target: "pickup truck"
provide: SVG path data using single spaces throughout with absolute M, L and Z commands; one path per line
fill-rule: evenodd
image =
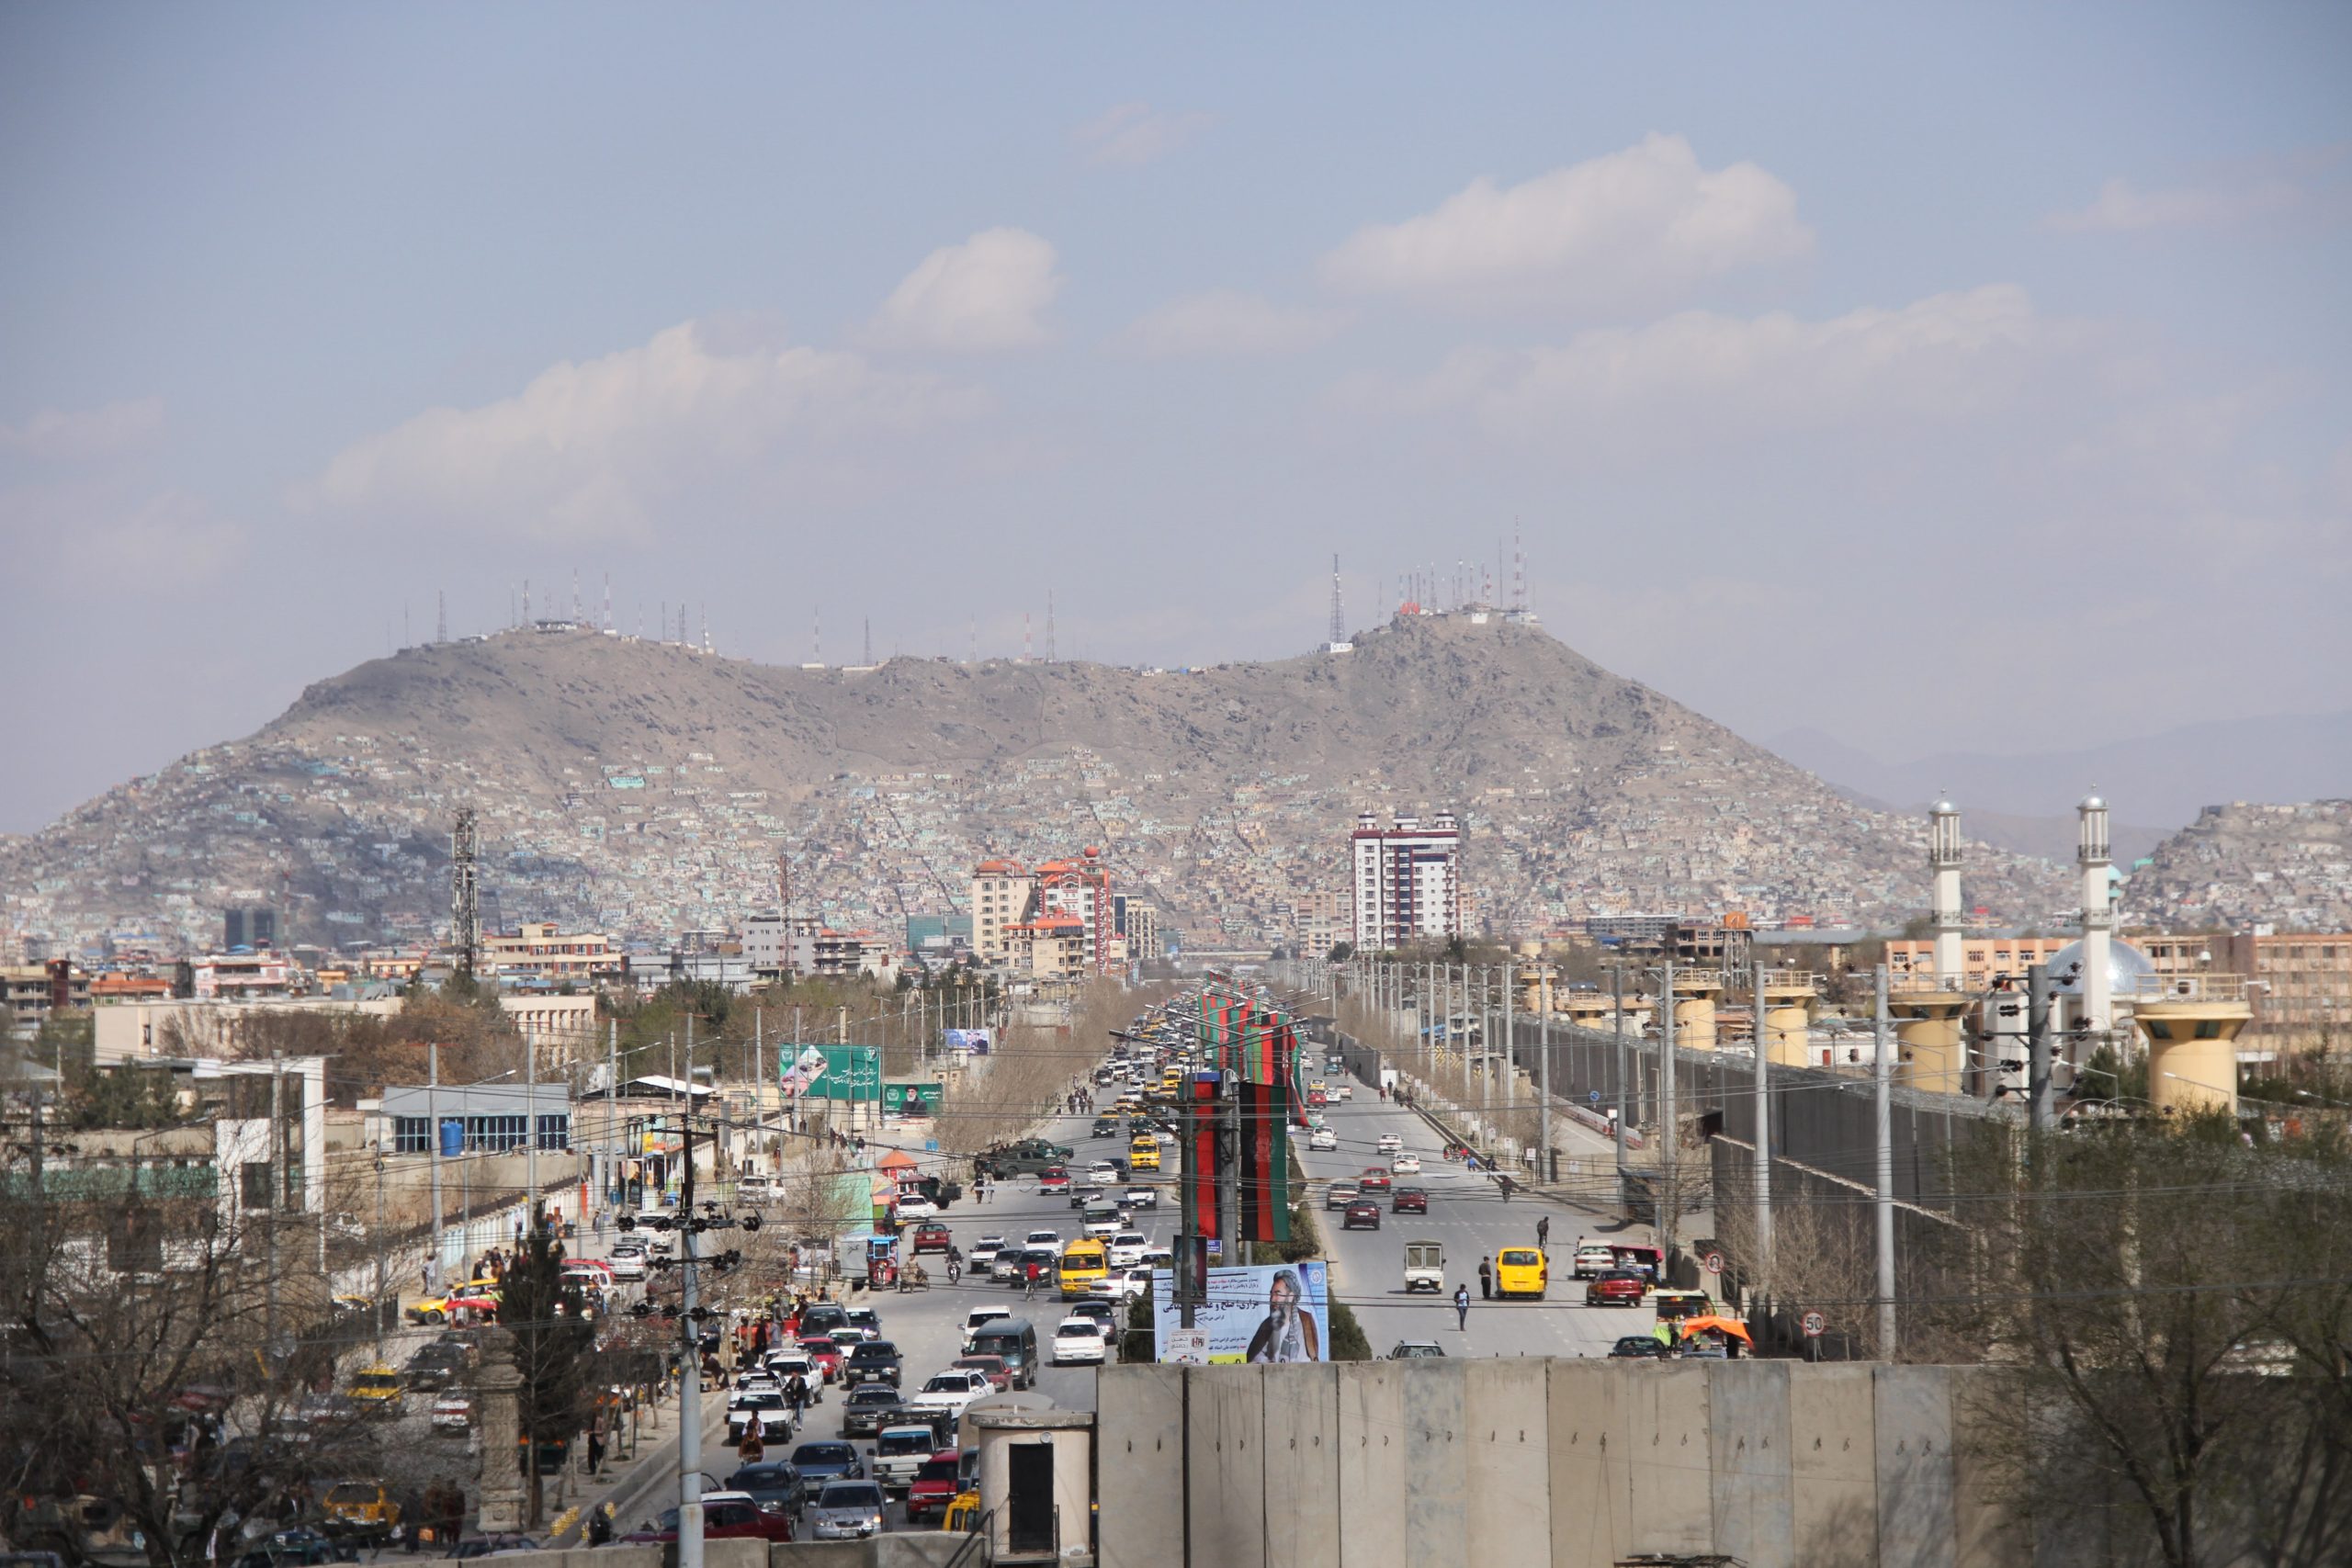
M 1075 1156 L 1073 1148 L 1033 1138 L 983 1151 L 975 1160 L 977 1169 L 993 1179 L 1042 1172 L 1050 1167 L 1065 1165 Z

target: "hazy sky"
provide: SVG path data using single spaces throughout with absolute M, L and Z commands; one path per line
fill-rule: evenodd
M 0 762 L 0 829 L 30 829 L 90 793 L 267 720 L 311 682 L 432 631 L 438 591 L 456 635 L 502 625 L 526 577 L 537 608 L 612 590 L 624 630 L 689 603 L 725 652 L 801 661 L 820 600 L 826 659 L 854 660 L 866 616 L 878 651 L 1012 653 L 1053 591 L 1062 654 L 1166 664 L 1301 652 L 1324 633 L 1330 552 L 1341 553 L 1351 625 L 1385 617 L 1410 565 L 1494 560 L 1498 538 L 1524 530 L 1534 607 L 1574 647 L 1756 736 L 1809 724 L 1883 756 L 2098 741 L 2215 715 L 2344 707 L 2352 634 L 2352 6 L 2114 5 L 1445 7 L 11 6 L 0 10 L 0 644 L 16 701 Z

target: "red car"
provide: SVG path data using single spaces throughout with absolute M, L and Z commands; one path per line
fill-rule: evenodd
M 761 1506 L 748 1493 L 729 1491 L 706 1494 L 703 1498 L 705 1539 L 762 1539 L 775 1542 L 790 1542 L 794 1538 L 789 1516 L 779 1509 L 774 1512 Z M 670 1543 L 677 1540 L 677 1509 L 664 1509 L 651 1529 L 633 1531 L 620 1539 L 628 1544 Z
M 981 1371 L 988 1378 L 992 1387 L 999 1392 L 1010 1392 L 1012 1387 L 1012 1372 L 1001 1356 L 989 1354 L 962 1357 L 950 1363 L 953 1369 Z
M 1070 1186 L 1070 1178 L 1066 1168 L 1057 1166 L 1049 1168 L 1039 1175 L 1038 1187 L 1040 1191 L 1067 1191 Z
M 843 1353 L 840 1346 L 828 1337 L 804 1337 L 799 1343 L 802 1349 L 820 1369 L 826 1382 L 839 1382 L 843 1359 Z
M 1359 1181 L 1359 1190 L 1365 1192 L 1391 1190 L 1392 1186 L 1391 1174 L 1385 1168 L 1371 1168 L 1364 1171 Z
M 1428 1199 L 1425 1190 L 1412 1187 L 1397 1187 L 1393 1190 L 1392 1212 L 1396 1213 L 1412 1213 L 1425 1214 L 1428 1211 Z
M 1620 1269 L 1601 1272 L 1589 1280 L 1584 1293 L 1587 1305 L 1617 1304 L 1639 1307 L 1645 1292 L 1646 1282 L 1639 1273 Z
M 950 1231 L 946 1225 L 933 1223 L 922 1224 L 915 1229 L 911 1247 L 912 1253 L 919 1254 L 928 1251 L 944 1253 L 950 1250 L 953 1245 Z
M 1361 1200 L 1347 1204 L 1342 1222 L 1342 1229 L 1351 1229 L 1363 1225 L 1374 1230 L 1380 1229 L 1381 1209 L 1375 1201 Z
M 906 1516 L 910 1523 L 933 1512 L 943 1513 L 960 1490 L 961 1451 L 952 1450 L 937 1452 L 921 1465 L 910 1484 L 905 1500 Z

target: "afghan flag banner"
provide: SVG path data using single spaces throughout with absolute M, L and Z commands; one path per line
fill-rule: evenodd
M 1183 1198 L 1190 1234 L 1204 1237 L 1218 1237 L 1217 1154 L 1218 1080 L 1215 1075 L 1198 1074 L 1183 1083 L 1186 1116 L 1181 1124 L 1185 1152 L 1190 1156 L 1184 1179 Z
M 1285 1127 L 1289 1112 L 1289 1094 L 1283 1086 L 1246 1082 L 1239 1087 L 1240 1132 L 1239 1228 L 1242 1239 L 1265 1242 L 1287 1242 L 1290 1235 L 1288 1185 L 1288 1143 Z

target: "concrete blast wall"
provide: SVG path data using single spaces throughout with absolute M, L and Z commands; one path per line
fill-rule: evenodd
M 1726 1553 L 1752 1568 L 1982 1568 L 2032 1562 L 2023 1530 L 1985 1483 L 1963 1430 L 1975 1369 L 1763 1361 L 1464 1359 L 1294 1367 L 1108 1368 L 1100 1381 L 1101 1551 L 1104 1568 L 1394 1568 L 1460 1562 L 1604 1568 L 1635 1553 Z

